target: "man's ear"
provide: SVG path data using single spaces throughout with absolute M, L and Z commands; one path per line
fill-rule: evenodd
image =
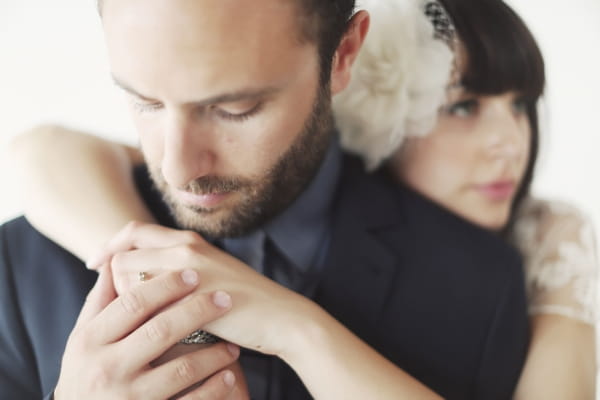
M 348 30 L 342 39 L 335 53 L 332 65 L 331 78 L 331 92 L 333 96 L 345 89 L 349 83 L 351 78 L 352 66 L 359 53 L 369 29 L 370 19 L 369 13 L 363 10 L 356 13 L 350 21 Z

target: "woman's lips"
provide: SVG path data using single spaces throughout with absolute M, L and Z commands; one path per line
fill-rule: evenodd
M 486 197 L 494 201 L 503 201 L 510 200 L 515 192 L 516 188 L 514 181 L 498 181 L 487 184 L 480 185 L 476 185 L 476 189 Z
M 176 191 L 176 197 L 180 203 L 188 207 L 193 208 L 211 209 L 221 204 L 232 192 L 228 192 L 205 194 L 196 194 L 184 191 Z

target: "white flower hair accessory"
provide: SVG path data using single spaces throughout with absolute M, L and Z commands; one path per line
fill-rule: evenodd
M 446 100 L 446 91 L 454 66 L 453 42 L 455 36 L 454 27 L 443 7 L 437 1 L 417 0 L 362 0 L 358 6 L 371 14 L 371 28 L 353 68 L 353 76 L 348 88 L 333 98 L 333 107 L 337 125 L 340 131 L 342 145 L 345 149 L 362 157 L 368 169 L 375 169 L 396 150 L 407 136 L 423 136 L 432 130 L 436 122 L 439 110 Z

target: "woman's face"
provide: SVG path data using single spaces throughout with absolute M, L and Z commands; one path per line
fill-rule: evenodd
M 459 86 L 449 91 L 449 101 L 442 111 L 434 129 L 426 138 L 409 138 L 392 159 L 392 169 L 398 178 L 413 189 L 460 216 L 480 226 L 495 230 L 501 229 L 509 219 L 512 202 L 525 172 L 529 154 L 531 132 L 525 101 L 513 92 L 491 96 L 474 95 L 466 92 Z

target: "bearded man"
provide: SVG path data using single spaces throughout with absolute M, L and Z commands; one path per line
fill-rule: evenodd
M 366 175 L 358 161 L 340 150 L 331 112 L 331 96 L 343 90 L 351 78 L 351 67 L 368 29 L 368 14 L 354 11 L 354 0 L 105 0 L 100 6 L 114 81 L 129 94 L 146 166 L 135 171 L 141 194 L 160 222 L 172 228 L 132 224 L 112 242 L 110 264 L 97 275 L 19 218 L 1 227 L 0 290 L 0 383 L 2 399 L 54 398 L 58 400 L 132 398 L 234 398 L 276 399 L 338 398 L 344 385 L 330 385 L 318 369 L 326 350 L 311 340 L 312 321 L 334 317 L 387 359 L 444 396 L 455 398 L 512 392 L 526 353 L 527 331 L 522 275 L 518 258 L 497 239 L 457 219 L 423 199 L 386 181 L 382 174 Z M 224 342 L 202 349 L 177 342 L 199 327 L 245 348 L 240 357 L 243 372 L 233 365 L 240 351 Z M 135 271 L 143 283 L 121 290 L 113 286 L 113 271 Z M 82 310 L 82 303 L 97 278 L 97 283 Z M 357 344 L 346 352 L 357 352 L 364 346 Z M 475 274 L 484 263 L 487 275 Z M 188 340 L 206 336 L 200 330 Z M 432 284 L 452 280 L 456 285 Z M 340 369 L 354 368 L 340 361 Z

